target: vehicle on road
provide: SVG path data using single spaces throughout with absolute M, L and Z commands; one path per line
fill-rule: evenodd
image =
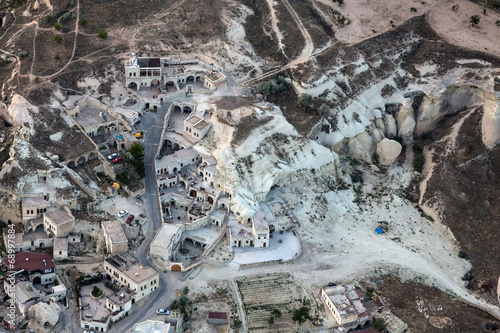
M 331 282 L 329 282 L 328 285 L 330 287 L 335 286 L 338 284 Z
M 119 212 L 118 215 L 119 217 L 123 217 L 128 214 L 128 211 L 127 210 L 123 210 Z
M 107 160 L 112 160 L 120 156 L 118 153 L 114 153 L 112 154 L 107 157 L 109 159 Z
M 112 160 L 112 162 L 116 164 L 117 163 L 122 161 L 122 157 L 118 156 L 118 157 Z
M 126 223 L 129 224 L 134 220 L 134 215 L 131 215 L 127 218 Z
M 167 309 L 160 309 L 156 310 L 156 313 L 159 315 L 166 315 L 170 314 L 170 311 Z
M 95 333 L 95 331 L 89 330 L 85 330 L 84 333 Z

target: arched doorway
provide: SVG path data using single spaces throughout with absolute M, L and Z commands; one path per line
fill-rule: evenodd
M 42 241 L 39 246 L 41 248 L 45 247 L 45 245 Z
M 41 284 L 41 277 L 37 276 L 38 277 L 34 277 L 34 279 L 32 281 L 33 284 Z
M 173 112 L 177 112 L 181 113 L 181 111 L 182 111 L 180 106 L 176 105 L 175 105 L 173 109 Z
M 201 81 L 201 77 L 199 76 L 196 77 L 196 82 L 200 82 Z
M 93 152 L 91 152 L 88 156 L 87 161 L 88 159 L 88 161 L 97 159 L 97 158 Z
M 171 88 L 175 88 L 175 84 L 174 81 L 168 81 L 165 85 L 166 90 L 168 91 L 170 87 Z
M 160 83 L 159 80 L 155 79 L 154 78 L 151 82 L 151 86 L 154 87 L 158 87 Z
M 197 194 L 196 190 L 192 189 L 194 190 L 191 190 L 189 195 L 194 198 L 198 197 L 197 196 Z
M 74 161 L 71 161 L 68 163 L 68 167 L 71 168 L 75 168 L 76 166 Z
M 207 201 L 211 204 L 213 204 L 213 198 L 210 196 L 208 196 Z
M 186 82 L 194 82 L 195 80 L 196 79 L 192 76 L 188 76 L 186 80 Z
M 192 111 L 192 109 L 188 106 L 184 106 L 183 112 L 187 113 L 191 113 Z
M 180 265 L 176 264 L 171 267 L 171 271 L 181 271 L 181 269 Z
M 98 128 L 97 131 L 97 136 L 99 136 L 104 135 L 106 131 L 104 127 L 105 126 L 102 126 Z
M 200 171 L 199 175 L 202 177 L 204 177 L 204 176 L 203 172 Z
M 84 164 L 85 162 L 86 161 L 84 156 L 83 156 L 79 158 L 77 164 L 80 165 Z
M 137 90 L 138 87 L 136 83 L 135 82 L 131 82 L 128 86 L 128 88 L 129 88 L 133 90 Z

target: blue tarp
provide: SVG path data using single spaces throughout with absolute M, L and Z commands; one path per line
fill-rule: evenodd
M 383 233 L 383 229 L 379 227 L 378 226 L 375 230 L 377 234 L 379 234 Z
M 123 140 L 123 135 L 116 135 L 115 137 L 119 139 L 119 140 Z

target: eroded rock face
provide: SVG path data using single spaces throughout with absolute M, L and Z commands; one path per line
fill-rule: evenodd
M 33 319 L 34 322 L 39 326 L 47 328 L 47 326 L 54 327 L 59 320 L 60 313 L 61 311 L 59 305 L 53 301 L 49 304 L 42 302 L 36 304 L 29 308 L 28 316 Z
M 391 165 L 395 161 L 402 151 L 402 147 L 400 143 L 394 140 L 384 139 L 377 144 L 376 151 L 379 157 L 379 163 L 382 165 Z

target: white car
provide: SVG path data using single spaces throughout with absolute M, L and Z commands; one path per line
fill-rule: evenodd
M 156 312 L 157 314 L 162 315 L 169 315 L 170 313 L 171 312 L 167 309 L 157 309 Z
M 119 212 L 118 215 L 119 217 L 123 217 L 127 215 L 128 213 L 128 211 L 127 210 L 123 210 Z
M 114 153 L 112 154 L 107 157 L 109 159 L 107 160 L 112 160 L 120 156 L 118 153 Z

